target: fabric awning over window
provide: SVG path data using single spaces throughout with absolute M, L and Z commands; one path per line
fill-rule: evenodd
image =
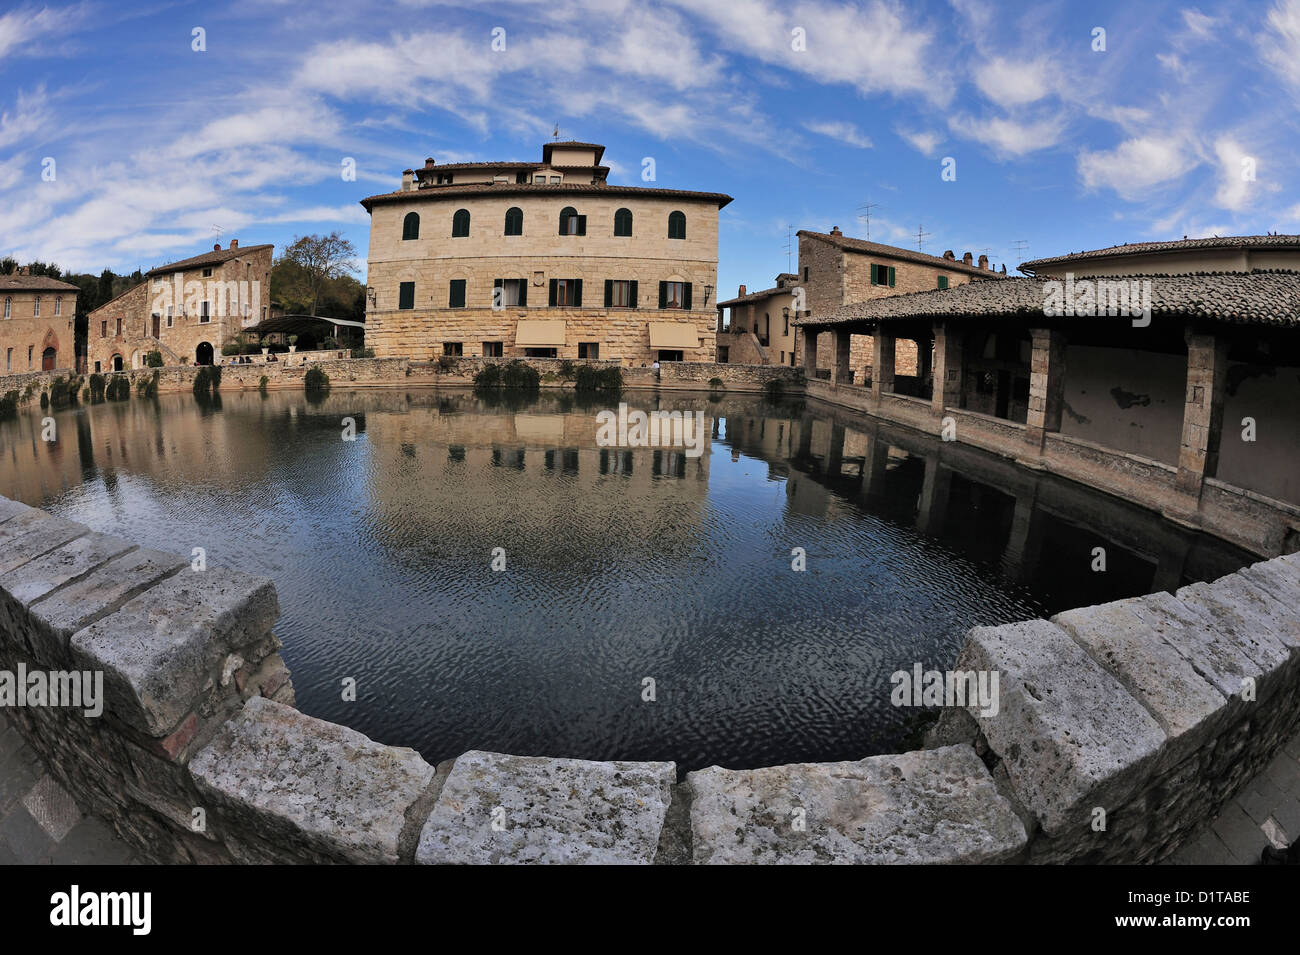
M 693 323 L 683 322 L 649 322 L 650 345 L 651 349 L 694 349 L 699 347 L 699 331 Z
M 532 320 L 517 322 L 515 347 L 556 347 L 565 345 L 566 324 L 565 320 Z

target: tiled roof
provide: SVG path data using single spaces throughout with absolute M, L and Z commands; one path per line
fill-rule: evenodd
M 217 265 L 250 252 L 266 249 L 273 249 L 273 243 L 252 246 L 229 248 L 211 251 L 197 256 L 156 267 L 144 274 L 148 276 L 164 273 L 170 273 Z
M 495 161 L 480 161 L 478 162 L 463 162 L 438 164 L 419 167 L 415 172 L 436 173 L 451 170 L 457 170 L 479 168 L 497 168 L 528 169 L 540 167 L 543 163 L 537 162 Z
M 46 276 L 20 275 L 16 274 L 0 275 L 0 291 L 67 291 L 80 292 L 78 286 Z
M 731 299 L 717 302 L 716 307 L 720 308 L 763 300 L 780 294 L 793 292 L 792 287 L 774 287 L 764 290 L 751 293 Z
M 553 194 L 559 195 L 574 194 L 642 196 L 716 201 L 720 209 L 732 201 L 732 197 L 720 193 L 600 184 L 562 184 L 548 185 L 528 183 L 474 183 L 381 194 L 364 198 L 360 202 L 369 212 L 374 205 L 397 202 L 433 200 L 490 193 L 500 195 Z
M 1151 280 L 1151 314 L 1201 318 L 1217 322 L 1300 327 L 1300 272 L 1276 270 L 1257 270 L 1250 272 L 1127 275 L 1104 277 L 1117 281 Z M 795 324 L 814 326 L 860 321 L 994 317 L 1041 316 L 1047 297 L 1046 283 L 1060 280 L 1015 277 L 996 282 L 968 283 L 945 290 L 933 290 L 885 297 L 843 306 L 819 315 L 798 319 Z M 1069 321 L 1108 320 L 1105 314 L 1095 318 L 1066 316 Z
M 1300 248 L 1300 235 L 1253 235 L 1174 240 L 1161 242 L 1127 243 L 1110 247 L 1033 260 L 1022 263 L 1019 267 L 1020 271 L 1032 272 L 1038 267 L 1045 265 L 1135 254 L 1204 249 L 1265 248 Z
M 987 268 L 982 269 L 975 265 L 968 265 L 959 259 L 950 259 L 921 252 L 850 237 L 806 230 L 799 230 L 796 234 L 822 240 L 847 250 L 888 258 L 914 262 L 944 269 L 979 275 L 988 278 L 1001 277 L 999 273 Z

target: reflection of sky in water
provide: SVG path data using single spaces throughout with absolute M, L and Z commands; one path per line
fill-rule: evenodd
M 889 706 L 889 673 L 915 663 L 947 669 L 967 627 L 1035 616 L 1066 605 L 1146 592 L 1155 565 L 1131 554 L 1103 593 L 1074 570 L 1072 551 L 1096 543 L 1089 531 L 1044 518 L 1040 531 L 1054 536 L 1035 565 L 1052 571 L 1016 584 L 999 568 L 1015 501 L 989 488 L 953 477 L 936 538 L 914 530 L 927 462 L 897 449 L 886 455 L 873 498 L 862 495 L 863 437 L 849 432 L 839 479 L 826 479 L 830 422 L 816 420 L 806 456 L 799 456 L 800 410 L 746 399 L 664 398 L 663 407 L 703 408 L 713 439 L 702 459 L 667 451 L 603 451 L 594 445 L 596 411 L 555 396 L 494 408 L 467 394 L 338 391 L 314 407 L 298 393 L 230 393 L 217 408 L 200 408 L 188 394 L 58 413 L 59 443 L 40 442 L 38 413 L 0 427 L 0 493 L 146 545 L 181 553 L 202 545 L 210 562 L 274 578 L 283 610 L 278 629 L 303 710 L 439 760 L 471 748 L 595 758 L 673 758 L 685 767 L 853 758 L 902 746 L 915 713 Z M 344 677 L 358 679 L 359 701 L 339 700 Z M 357 441 L 341 441 L 343 416 L 357 419 Z M 791 571 L 793 547 L 806 548 L 808 571 Z M 489 569 L 495 547 L 506 549 L 507 571 Z M 645 677 L 656 682 L 657 702 L 640 701 Z M 631 393 L 629 405 L 650 408 L 655 398 Z M 1210 551 L 1229 571 L 1234 558 Z

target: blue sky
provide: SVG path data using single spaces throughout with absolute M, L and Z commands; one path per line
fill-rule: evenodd
M 659 186 L 727 192 L 736 198 L 721 217 L 719 286 L 725 297 L 741 282 L 760 289 L 786 268 L 786 228 L 866 234 L 858 207 L 871 201 L 870 238 L 913 248 L 923 226 L 926 251 L 987 252 L 996 265 L 1122 242 L 1300 228 L 1300 0 L 1241 0 L 1225 3 L 1044 3 L 720 0 L 518 0 L 514 2 L 261 2 L 20 4 L 6 0 L 0 15 L 0 254 L 54 261 L 71 270 L 148 268 L 229 241 L 286 243 L 299 234 L 340 229 L 365 255 L 369 222 L 357 199 L 397 188 L 402 170 L 424 160 L 536 159 L 557 122 L 563 137 L 605 143 L 613 182 L 639 184 L 642 158 L 654 157 Z M 356 160 L 356 181 L 341 176 L 345 156 Z M 941 178 L 944 158 L 955 159 L 956 181 Z M 192 50 L 194 28 L 203 28 L 206 51 Z M 497 27 L 505 29 L 505 50 L 491 49 Z M 1105 50 L 1094 50 L 1097 27 L 1105 30 Z

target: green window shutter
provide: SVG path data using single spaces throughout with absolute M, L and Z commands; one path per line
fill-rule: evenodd
M 571 280 L 574 287 L 573 302 L 573 307 L 582 307 L 582 280 Z
M 686 282 L 684 286 L 683 306 L 685 310 L 690 310 L 692 302 L 692 283 Z
M 891 288 L 895 286 L 895 267 L 888 267 L 888 284 Z
M 634 280 L 631 282 L 629 300 L 629 307 L 634 309 L 637 308 L 637 302 L 638 282 Z
M 495 278 L 493 285 L 493 292 L 492 305 L 494 306 L 499 302 L 504 306 L 504 295 L 503 291 L 498 295 L 497 289 L 503 289 L 503 279 L 499 278 Z
M 558 279 L 551 279 L 549 282 L 549 306 L 555 307 L 557 303 L 557 297 Z
M 879 284 L 878 277 L 878 266 L 875 264 L 870 264 L 870 284 L 874 286 Z
M 587 219 L 586 215 L 580 215 L 578 218 L 578 230 L 576 234 L 586 236 L 586 225 Z
M 662 280 L 659 284 L 659 308 L 662 309 L 666 308 L 667 304 L 667 287 L 668 283 Z
M 613 280 L 607 278 L 604 282 L 604 305 L 607 309 L 612 306 L 613 292 Z
M 402 282 L 399 286 L 399 309 L 414 309 L 414 302 L 415 282 Z
M 948 282 L 948 277 L 943 275 L 938 276 L 937 285 L 938 289 L 946 289 L 949 287 Z

